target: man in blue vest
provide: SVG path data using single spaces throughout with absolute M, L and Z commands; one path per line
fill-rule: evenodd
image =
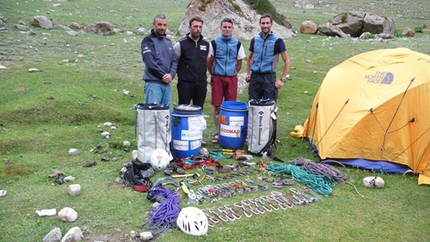
M 155 103 L 161 105 L 171 105 L 171 83 L 176 74 L 177 66 L 177 58 L 170 39 L 166 38 L 167 20 L 166 16 L 162 14 L 158 14 L 154 17 L 153 24 L 153 28 L 150 34 L 143 39 L 141 43 L 141 51 L 142 57 L 145 67 L 143 78 L 145 82 L 144 87 L 145 103 Z
M 210 45 L 209 57 L 207 64 L 208 70 L 211 75 L 212 98 L 211 103 L 214 107 L 213 113 L 216 132 L 212 140 L 213 144 L 218 142 L 219 124 L 218 115 L 220 111 L 220 107 L 223 101 L 235 101 L 237 98 L 237 93 L 238 81 L 237 74 L 240 70 L 242 66 L 242 59 L 246 56 L 242 45 L 239 40 L 233 37 L 232 34 L 234 28 L 232 19 L 228 18 L 224 18 L 221 22 L 220 31 L 221 29 L 221 35 L 213 40 Z
M 249 54 L 247 62 L 247 75 L 246 80 L 249 84 L 248 95 L 249 93 L 249 100 L 254 99 L 271 99 L 276 101 L 278 96 L 278 90 L 282 88 L 287 78 L 288 73 L 290 69 L 290 62 L 284 41 L 280 38 L 274 35 L 274 34 L 271 30 L 273 23 L 273 17 L 269 14 L 265 14 L 260 17 L 260 23 L 261 32 L 251 40 L 249 48 Z M 279 59 L 279 55 L 281 55 L 284 65 L 281 77 L 277 81 L 276 76 L 276 67 Z

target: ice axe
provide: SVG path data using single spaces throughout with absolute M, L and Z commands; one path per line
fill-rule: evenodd
M 201 176 L 197 173 L 193 173 L 195 174 L 187 174 L 175 175 L 171 175 L 173 179 L 174 178 L 182 178 L 189 177 L 193 177 L 193 179 L 196 179 L 200 177 Z

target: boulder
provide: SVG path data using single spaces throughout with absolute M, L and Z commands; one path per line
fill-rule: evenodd
M 86 31 L 87 30 L 94 33 L 106 36 L 115 34 L 114 33 L 114 29 L 112 24 L 108 22 L 103 21 L 95 23 L 94 23 L 86 27 Z
M 415 31 L 409 27 L 406 27 L 402 32 L 402 34 L 406 37 L 414 37 L 415 35 Z
M 316 33 L 317 29 L 317 25 L 313 22 L 309 20 L 305 20 L 307 21 L 302 22 L 300 26 L 300 33 L 307 34 L 312 34 Z
M 49 30 L 53 29 L 53 25 L 50 19 L 49 19 L 45 16 L 35 16 L 31 24 L 36 27 L 39 27 L 43 29 L 49 29 Z
M 204 21 L 202 35 L 206 38 L 212 39 L 219 36 L 221 34 L 220 27 L 221 20 L 225 17 L 230 17 L 234 22 L 234 27 L 233 36 L 237 38 L 247 40 L 251 39 L 261 31 L 259 24 L 259 19 L 261 15 L 257 14 L 254 9 L 253 9 L 242 0 L 238 0 L 234 1 L 235 6 L 234 7 L 230 1 L 218 0 L 214 0 L 209 3 L 207 3 L 205 8 L 202 8 L 202 1 L 198 0 L 191 0 L 179 27 L 176 32 L 177 35 L 183 36 L 188 32 L 189 20 L 195 16 L 200 16 Z M 296 35 L 294 32 L 286 26 L 284 26 L 274 23 L 272 29 L 277 36 L 283 38 L 288 38 Z M 281 19 L 285 25 L 292 26 L 284 15 Z
M 351 37 L 360 37 L 363 33 L 367 32 L 373 34 L 384 34 L 384 36 L 394 36 L 395 26 L 394 22 L 392 19 L 382 16 L 370 13 L 359 11 L 352 11 L 354 12 L 345 13 L 335 16 L 331 22 L 322 24 L 318 26 L 317 34 L 327 35 L 328 36 Z

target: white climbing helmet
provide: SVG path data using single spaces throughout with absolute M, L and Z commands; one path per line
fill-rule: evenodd
M 208 230 L 208 220 L 206 215 L 201 209 L 194 207 L 187 207 L 182 209 L 178 216 L 177 222 L 177 226 L 179 227 L 181 231 L 187 234 L 195 236 L 201 236 L 206 234 Z
M 168 154 L 165 150 L 161 149 L 155 149 L 151 155 L 150 162 L 150 163 L 152 167 L 155 171 L 161 171 L 165 169 L 169 164 L 170 163 Z

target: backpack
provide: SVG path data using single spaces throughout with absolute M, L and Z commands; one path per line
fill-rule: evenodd
M 135 106 L 136 113 L 135 132 L 138 151 L 137 160 L 142 163 L 150 163 L 151 156 L 154 150 L 158 149 L 162 149 L 168 152 L 169 160 L 173 159 L 170 149 L 171 135 L 171 115 L 169 106 L 153 104 L 144 104 L 140 103 Z
M 272 154 L 272 148 L 276 145 L 277 125 L 277 119 L 276 115 L 277 107 L 275 101 L 271 99 L 265 99 L 255 100 L 253 99 L 248 101 L 248 125 L 247 129 L 248 139 L 248 150 L 250 154 L 259 155 L 259 156 L 266 155 L 278 161 L 283 161 Z

